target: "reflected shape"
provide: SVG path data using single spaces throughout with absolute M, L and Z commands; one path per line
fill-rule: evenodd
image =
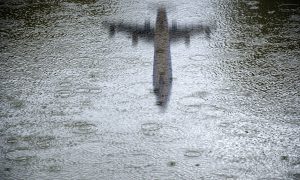
M 164 8 L 160 8 L 158 11 L 157 16 L 154 37 L 154 54 L 153 77 L 153 83 L 154 91 L 157 97 L 157 104 L 163 106 L 167 104 L 169 97 L 171 88 L 172 80 L 172 68 L 171 64 L 170 43 L 170 34 L 168 26 L 167 16 L 166 12 Z
M 164 108 L 167 105 L 170 95 L 172 83 L 172 69 L 171 60 L 170 43 L 175 42 L 180 40 L 184 40 L 186 46 L 189 46 L 191 36 L 199 33 L 204 33 L 209 38 L 211 32 L 209 27 L 201 25 L 178 26 L 177 22 L 173 19 L 171 28 L 169 28 L 168 23 L 167 15 L 165 7 L 160 7 L 157 11 L 157 16 L 156 20 L 155 27 L 151 27 L 150 21 L 148 19 L 143 26 L 121 23 L 104 22 L 103 25 L 109 27 L 109 33 L 110 37 L 114 36 L 116 32 L 123 32 L 131 35 L 132 39 L 132 45 L 135 46 L 138 44 L 138 40 L 141 39 L 145 40 L 147 42 L 154 43 L 154 52 L 153 75 L 153 85 L 154 91 L 156 95 L 157 102 L 156 104 Z

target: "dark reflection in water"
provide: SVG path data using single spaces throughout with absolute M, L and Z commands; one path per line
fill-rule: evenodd
M 8 2 L 3 2 L 3 3 L 0 8 L 0 13 L 1 19 L 10 20 L 20 21 L 21 20 L 23 21 L 25 26 L 28 27 L 45 26 L 49 26 L 54 22 L 49 20 L 46 16 L 41 16 L 44 15 L 49 14 L 53 11 L 55 11 L 58 7 L 59 9 L 60 3 L 57 1 L 38 2 L 30 1 L 24 1 L 26 2 L 18 1 L 11 1 L 13 2 L 6 1 Z
M 157 9 L 157 15 L 156 20 L 155 27 L 151 27 L 150 21 L 145 21 L 144 26 L 135 25 L 122 23 L 104 22 L 105 26 L 109 27 L 110 37 L 113 37 L 116 32 L 122 32 L 129 33 L 132 37 L 132 43 L 134 46 L 138 44 L 138 39 L 143 39 L 147 42 L 154 43 L 154 52 L 153 75 L 153 88 L 157 98 L 156 104 L 164 108 L 166 107 L 169 100 L 171 90 L 172 82 L 172 69 L 171 60 L 170 43 L 178 41 L 183 39 L 188 47 L 190 43 L 190 36 L 201 33 L 205 33 L 208 38 L 210 35 L 210 29 L 208 26 L 200 25 L 192 25 L 178 26 L 175 20 L 172 23 L 172 27 L 169 29 L 166 9 L 165 7 L 161 7 Z
M 247 1 L 239 2 L 236 10 L 238 13 L 230 15 L 235 21 L 230 24 L 234 32 L 227 38 L 228 44 L 228 50 L 234 50 L 240 53 L 237 57 L 226 62 L 226 65 L 229 69 L 232 82 L 235 86 L 238 85 L 250 97 L 256 96 L 259 98 L 256 101 L 261 103 L 249 102 L 252 106 L 251 110 L 255 110 L 258 116 L 262 111 L 266 111 L 267 108 L 272 108 L 275 113 L 290 116 L 288 121 L 294 121 L 292 117 L 299 117 L 299 111 L 296 110 L 299 103 L 298 99 L 293 97 L 299 92 L 299 41 L 299 18 L 300 20 L 299 11 L 300 5 L 299 1 L 289 0 L 282 0 L 276 1 L 263 0 L 259 1 Z
M 53 21 L 52 17 L 46 16 L 49 14 L 55 12 L 60 9 L 63 4 L 67 2 L 70 3 L 87 4 L 91 4 L 97 2 L 94 0 L 68 0 L 64 2 L 65 1 L 49 0 L 45 1 L 29 0 L 16 0 L 14 1 L 1 1 L 0 4 L 0 15 L 1 19 L 10 20 L 23 20 L 24 24 L 26 27 L 49 26 L 54 25 L 52 24 L 56 22 L 54 21 Z

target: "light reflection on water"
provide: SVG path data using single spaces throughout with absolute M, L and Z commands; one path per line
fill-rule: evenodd
M 197 1 L 164 3 L 145 1 L 90 1 L 76 0 L 39 2 L 23 0 L 0 2 L 0 35 L 1 39 L 0 48 L 1 57 L 0 120 L 0 177 L 7 179 L 81 179 L 229 179 L 270 179 L 274 178 L 289 179 L 298 179 L 300 174 L 299 119 L 299 2 L 291 0 L 270 1 L 266 0 L 256 1 Z M 114 38 L 109 38 L 109 32 L 103 24 L 104 21 L 122 22 L 144 25 L 144 21 L 149 20 L 153 25 L 157 15 L 156 9 L 161 3 L 167 7 L 168 22 L 171 28 L 173 19 L 179 24 L 203 24 L 212 27 L 209 39 L 203 33 L 190 38 L 190 46 L 186 47 L 184 40 L 171 43 L 172 73 L 172 96 L 165 111 L 161 111 L 155 103 L 157 99 L 153 90 L 153 45 L 140 41 L 136 47 L 131 46 L 131 36 L 116 33 Z

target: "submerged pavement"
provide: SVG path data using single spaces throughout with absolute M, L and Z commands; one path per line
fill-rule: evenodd
M 299 2 L 291 0 L 267 1 L 223 1 L 216 0 L 164 2 L 157 1 L 75 0 L 41 2 L 37 1 L 15 0 L 0 2 L 0 71 L 0 179 L 292 179 L 300 179 L 300 156 L 299 49 L 300 17 Z M 157 8 L 165 5 L 169 28 L 186 27 L 193 25 L 203 25 L 211 28 L 209 37 L 204 33 L 197 33 L 190 37 L 176 40 L 169 44 L 170 51 L 172 87 L 160 84 L 168 99 L 167 104 L 162 108 L 153 77 L 155 67 L 154 44 L 149 38 L 138 38 L 138 42 L 134 47 L 136 40 L 129 33 L 115 33 L 113 39 L 104 22 L 112 22 L 135 25 L 154 30 L 157 16 Z M 176 26 L 171 25 L 173 20 L 177 22 Z

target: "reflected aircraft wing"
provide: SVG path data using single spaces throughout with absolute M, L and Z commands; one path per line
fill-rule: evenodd
M 209 26 L 201 25 L 192 25 L 178 26 L 176 22 L 174 21 L 172 22 L 172 26 L 170 29 L 170 41 L 172 42 L 176 42 L 181 40 L 185 40 L 186 45 L 189 45 L 190 41 L 190 37 L 194 35 L 201 34 L 205 34 L 209 39 L 211 31 Z
M 103 22 L 104 26 L 109 28 L 109 33 L 111 37 L 115 35 L 116 32 L 119 32 L 129 34 L 132 38 L 132 43 L 133 45 L 137 45 L 139 39 L 143 39 L 147 42 L 153 43 L 154 42 L 154 38 L 155 32 L 154 27 L 151 27 L 150 22 L 151 21 L 145 21 L 145 22 L 144 26 L 138 25 L 128 24 L 122 23 L 118 23 L 106 22 L 107 21 Z M 197 34 L 205 34 L 209 39 L 211 33 L 210 28 L 209 26 L 201 25 L 192 25 L 178 26 L 176 22 L 177 21 L 173 21 L 172 26 L 169 30 L 170 42 L 175 42 L 179 41 L 184 40 L 186 45 L 190 45 L 190 37 Z
M 148 42 L 153 42 L 154 40 L 154 28 L 150 26 L 150 21 L 146 21 L 144 25 L 144 26 L 139 25 L 135 25 L 122 23 L 118 23 L 104 22 L 103 25 L 109 28 L 109 32 L 110 36 L 114 36 L 116 32 L 122 32 L 128 34 L 132 37 L 132 41 L 133 45 L 135 45 L 137 44 L 139 39 L 143 39 L 147 41 Z

